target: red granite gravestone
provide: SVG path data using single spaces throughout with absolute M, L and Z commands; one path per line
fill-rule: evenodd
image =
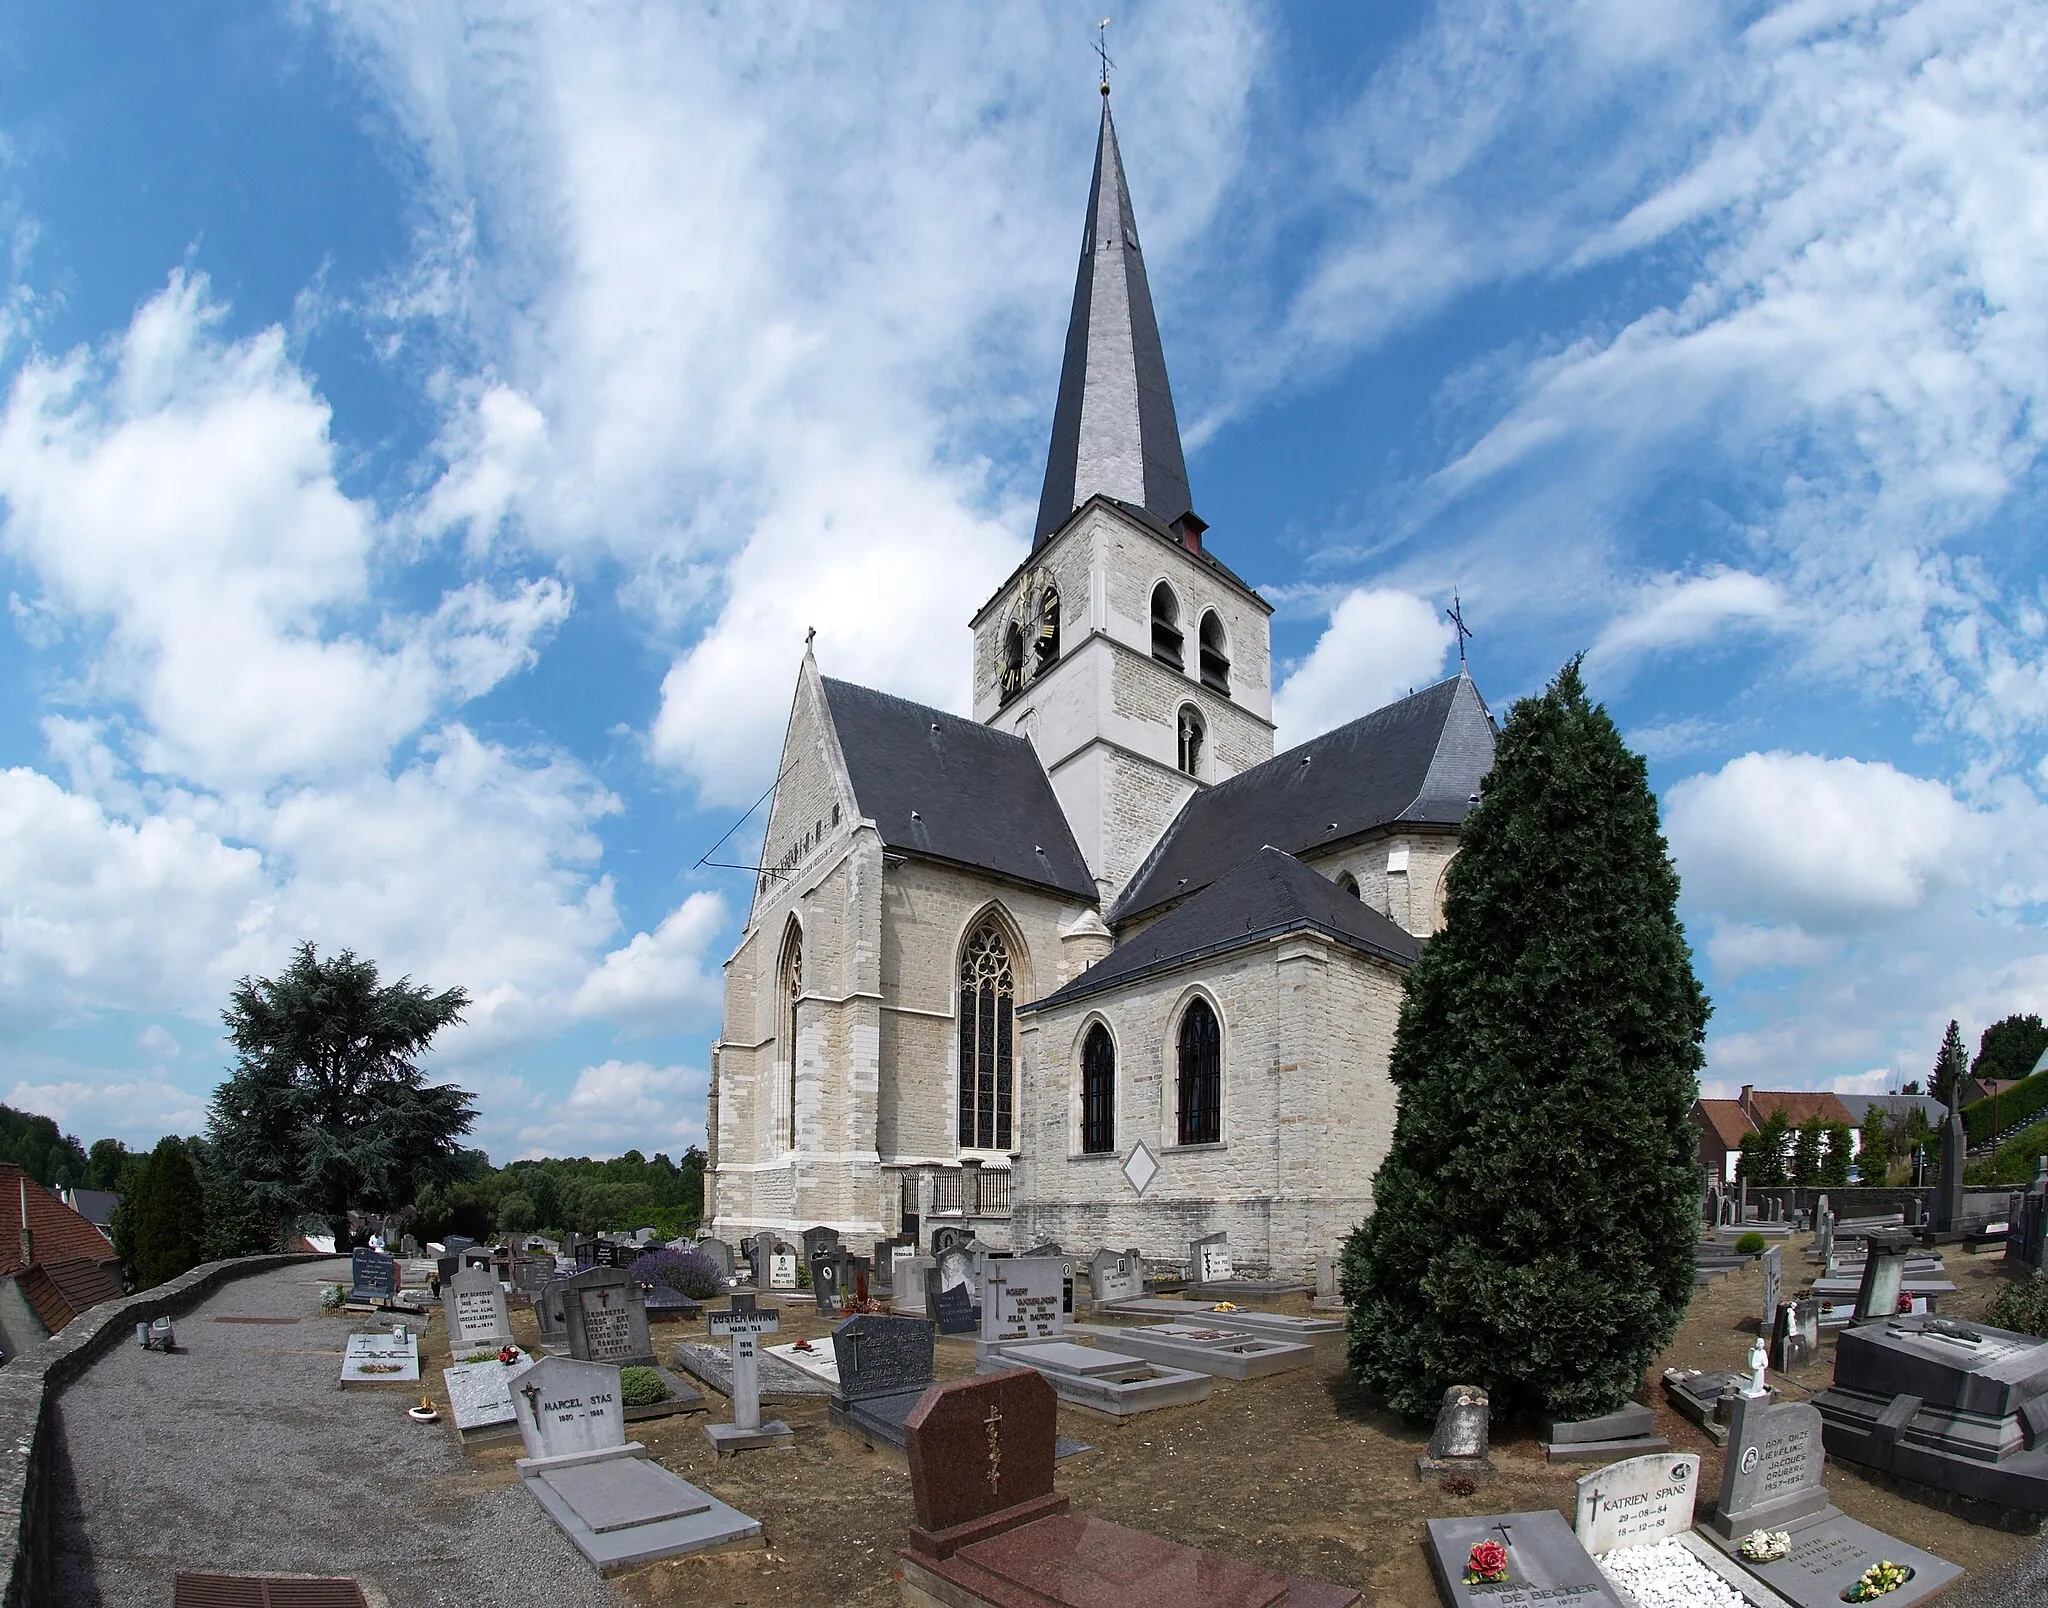
M 1030 1369 L 931 1386 L 904 1422 L 917 1520 L 902 1557 L 905 1602 L 936 1608 L 943 1604 L 1039 1605 L 1043 1608 L 1352 1608 L 1360 1599 L 1348 1587 L 1286 1574 L 1066 1511 L 1067 1499 L 1052 1490 L 1057 1398 L 1048 1381 Z
M 1066 1500 L 1052 1491 L 1057 1401 L 1052 1385 L 1033 1369 L 1019 1369 L 931 1387 L 905 1419 L 906 1447 L 918 1524 L 911 1531 L 912 1547 L 935 1558 L 946 1558 L 959 1547 L 1066 1509 Z

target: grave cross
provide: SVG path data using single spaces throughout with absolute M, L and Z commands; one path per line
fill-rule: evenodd
M 1001 1414 L 999 1405 L 992 1402 L 989 1414 L 983 1421 L 986 1431 L 988 1454 L 988 1482 L 992 1495 L 999 1491 L 1001 1454 L 1000 1435 Z

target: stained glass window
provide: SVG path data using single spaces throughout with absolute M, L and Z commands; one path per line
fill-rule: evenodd
M 1082 1063 L 1082 1149 L 1084 1153 L 1106 1153 L 1114 1150 L 1114 1100 L 1115 1054 L 1113 1042 L 1105 1026 L 1098 1021 L 1090 1029 L 1084 1041 Z
M 1178 1142 L 1182 1144 L 1216 1143 L 1220 1138 L 1220 1028 L 1209 1002 L 1197 996 L 1182 1015 L 1178 1038 Z
M 965 946 L 960 969 L 960 1041 L 958 1141 L 963 1148 L 1010 1150 L 1013 1124 L 1014 979 L 1006 944 L 997 923 L 988 919 L 976 928 Z

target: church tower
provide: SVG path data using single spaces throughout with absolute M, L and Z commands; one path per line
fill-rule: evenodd
M 973 620 L 976 719 L 1032 741 L 1107 907 L 1191 794 L 1272 757 L 1270 606 L 1207 549 L 1204 523 L 1194 512 L 1157 323 L 1105 86 L 1098 145 L 1033 550 Z

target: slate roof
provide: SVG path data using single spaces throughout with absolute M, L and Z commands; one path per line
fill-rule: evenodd
M 860 814 L 875 821 L 887 848 L 950 862 L 1063 892 L 1093 905 L 1098 891 L 1046 774 L 1028 740 L 908 700 L 832 678 L 821 678 Z
M 1267 846 L 1150 926 L 1043 1001 L 1020 1008 L 1026 1013 L 1112 988 L 1189 961 L 1256 943 L 1291 931 L 1314 930 L 1363 951 L 1404 966 L 1412 964 L 1417 954 L 1416 940 L 1396 924 L 1282 850 Z
M 1496 728 L 1470 678 L 1462 673 L 1298 746 L 1192 796 L 1118 899 L 1108 918 L 1111 926 L 1199 891 L 1268 843 L 1293 855 L 1307 854 L 1379 827 L 1400 823 L 1457 825 L 1464 820 L 1492 762 Z
M 64 1191 L 62 1199 L 95 1226 L 104 1230 L 110 1225 L 112 1214 L 119 1201 L 118 1192 L 75 1187 Z
M 107 1263 L 116 1260 L 107 1241 L 95 1227 L 46 1188 L 27 1178 L 18 1165 L 0 1163 L 0 1275 L 17 1273 L 25 1266 L 21 1253 L 22 1204 L 26 1200 L 34 1259 L 48 1267 L 72 1261 Z
M 1041 546 L 1090 495 L 1101 493 L 1143 506 L 1161 521 L 1172 522 L 1191 510 L 1186 468 L 1153 305 L 1114 126 L 1105 96 L 1093 178 L 1034 541 Z

